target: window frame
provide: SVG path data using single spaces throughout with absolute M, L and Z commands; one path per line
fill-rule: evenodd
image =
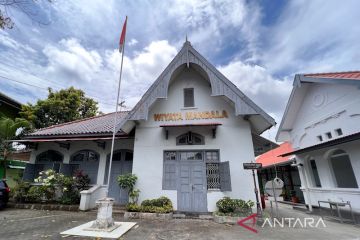
M 328 156 L 328 163 L 330 168 L 334 186 L 335 188 L 348 189 L 358 189 L 360 188 L 354 169 L 353 164 L 351 160 L 350 155 L 345 150 L 339 149 L 334 149 Z M 332 163 L 333 158 L 340 157 L 342 156 L 347 156 L 349 164 L 350 164 L 352 173 L 355 181 L 356 187 L 340 187 L 339 184 L 338 179 L 336 176 L 335 170 L 336 172 L 338 168 L 334 168 L 333 161 Z M 339 152 L 340 150 L 340 154 L 335 152 Z
M 184 88 L 183 91 L 183 104 L 184 108 L 191 108 L 195 107 L 195 93 L 194 88 Z M 189 95 L 193 98 L 191 100 L 192 106 L 187 106 L 188 102 L 187 97 L 189 97 L 187 94 L 187 92 L 192 94 L 193 95 Z M 191 92 L 188 92 L 189 91 Z

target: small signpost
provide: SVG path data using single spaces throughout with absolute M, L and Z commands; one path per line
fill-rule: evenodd
M 262 211 L 260 205 L 258 194 L 257 183 L 256 185 L 255 171 L 253 170 L 257 170 L 262 168 L 262 163 L 255 163 L 252 162 L 248 163 L 243 163 L 243 168 L 246 170 L 252 170 L 253 179 L 254 183 L 254 190 L 256 197 L 257 213 L 257 217 L 258 221 L 262 221 Z

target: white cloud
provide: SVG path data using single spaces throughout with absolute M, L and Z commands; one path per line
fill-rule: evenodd
M 240 61 L 235 61 L 223 66 L 218 67 L 219 70 L 252 100 L 274 118 L 278 124 L 281 120 L 292 86 L 292 78 L 277 79 L 273 77 L 267 69 L 258 65 L 252 65 L 244 63 Z M 270 132 L 270 138 L 274 140 L 277 127 L 273 127 Z M 265 133 L 265 137 L 269 138 L 268 133 Z
M 47 58 L 48 64 L 45 71 L 46 71 L 48 77 L 55 77 L 63 82 L 91 81 L 96 73 L 101 70 L 102 66 L 102 59 L 98 52 L 94 50 L 89 51 L 84 48 L 77 39 L 70 38 L 72 39 L 64 39 L 59 42 L 59 44 L 53 45 L 48 45 L 44 48 L 43 52 Z
M 138 42 L 139 41 L 133 38 L 129 41 L 128 45 L 131 46 L 133 46 L 137 45 Z
M 281 72 L 316 72 L 352 70 L 359 67 L 360 56 L 359 52 L 360 44 L 359 38 L 360 34 L 360 28 L 355 24 L 360 22 L 360 15 L 358 11 L 360 8 L 360 1 L 347 1 L 346 4 L 341 4 L 337 1 L 290 1 L 275 25 L 270 28 L 266 39 L 270 39 L 264 49 L 264 62 L 272 73 Z

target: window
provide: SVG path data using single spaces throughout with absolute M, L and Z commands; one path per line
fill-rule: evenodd
M 49 150 L 42 153 L 37 156 L 37 161 L 35 162 L 62 162 L 63 160 L 63 156 L 59 153 L 57 151 L 51 150 Z
M 190 151 L 186 152 L 180 152 L 180 160 L 203 160 L 203 152 L 201 151 Z
M 184 107 L 194 107 L 194 89 L 192 88 L 185 88 L 184 91 Z
M 168 161 L 176 160 L 176 152 L 172 151 L 168 151 L 170 152 L 165 152 L 165 160 Z
M 321 187 L 321 184 L 320 179 L 318 173 L 316 162 L 314 159 L 310 159 L 310 165 L 312 173 L 313 179 L 313 184 L 317 187 Z
M 89 150 L 84 150 L 76 153 L 72 158 L 71 162 L 97 162 L 99 160 L 99 156 L 96 152 Z M 115 155 L 116 155 L 115 153 L 114 157 L 115 159 Z
M 336 129 L 335 130 L 335 131 L 338 137 L 339 136 L 343 135 L 342 129 L 340 128 Z
M 206 151 L 205 154 L 206 169 L 207 185 L 207 189 L 212 190 L 218 190 L 221 188 L 220 184 L 220 180 L 219 161 L 219 152 L 217 151 Z
M 341 150 L 336 150 L 330 157 L 330 161 L 333 171 L 337 187 L 342 188 L 358 188 L 358 186 L 354 173 L 349 156 L 345 151 Z
M 206 166 L 207 187 L 207 189 L 212 190 L 216 190 L 220 189 L 220 181 L 219 164 L 217 163 L 207 163 Z
M 320 142 L 324 141 L 323 140 L 323 139 L 321 135 L 320 135 L 318 136 L 317 137 Z
M 125 154 L 125 161 L 132 161 L 133 159 L 133 152 L 131 152 L 127 151 Z
M 332 135 L 331 132 L 327 132 L 326 135 L 328 139 L 332 139 Z
M 190 132 L 181 135 L 176 138 L 177 144 L 178 145 L 203 145 L 204 143 L 204 137 L 199 134 L 195 133 L 193 133 L 189 131 Z

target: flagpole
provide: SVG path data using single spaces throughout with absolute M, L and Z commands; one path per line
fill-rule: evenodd
M 116 127 L 118 111 L 119 104 L 120 90 L 121 83 L 122 77 L 123 61 L 125 49 L 125 40 L 126 38 L 124 36 L 124 42 L 122 48 L 122 53 L 120 70 L 118 86 L 117 98 L 116 103 L 116 107 L 114 119 L 113 133 L 112 136 L 111 150 L 109 162 L 108 176 L 107 183 L 106 193 L 106 197 L 108 197 L 110 180 L 111 178 L 111 170 L 113 158 L 114 146 L 116 131 Z M 126 19 L 125 21 L 127 25 L 127 19 L 128 17 L 126 15 Z M 126 37 L 126 33 L 125 31 L 125 35 Z

